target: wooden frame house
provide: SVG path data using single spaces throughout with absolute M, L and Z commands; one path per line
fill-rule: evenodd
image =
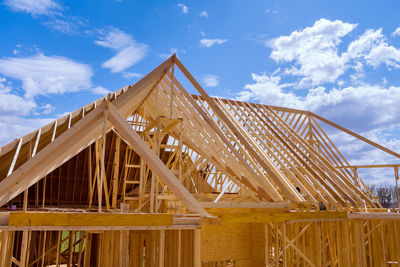
M 399 154 L 311 112 L 253 103 L 210 97 L 174 54 L 134 85 L 122 88 L 0 148 L 0 266 L 167 266 L 171 267 L 268 266 L 400 266 L 400 215 L 397 209 L 384 209 L 359 176 L 357 169 L 367 167 L 394 168 L 397 184 L 399 164 L 351 166 L 321 126 L 336 128 L 399 159 Z M 191 94 L 184 87 L 196 90 L 197 94 Z M 179 75 L 187 79 L 181 84 Z

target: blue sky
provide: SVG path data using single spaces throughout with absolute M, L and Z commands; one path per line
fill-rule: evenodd
M 86 1 L 38 0 L 0 0 L 0 129 L 0 146 L 60 116 L 128 84 L 133 84 L 173 53 L 177 53 L 180 59 L 211 95 L 310 110 L 347 127 L 396 151 L 400 151 L 400 32 L 400 3 L 393 1 L 328 1 L 171 1 L 94 0 Z M 375 163 L 398 163 L 398 160 L 358 143 L 342 134 L 331 131 L 335 141 L 354 164 Z M 390 171 L 382 174 L 372 182 L 394 182 Z

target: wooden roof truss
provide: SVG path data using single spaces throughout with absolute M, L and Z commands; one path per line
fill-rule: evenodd
M 350 164 L 321 127 L 320 122 L 326 123 L 398 158 L 398 154 L 325 119 L 311 112 L 211 97 L 207 94 L 178 58 L 174 55 L 134 85 L 125 87 L 0 148 L 0 207 L 22 202 L 25 210 L 29 202 L 37 209 L 42 196 L 42 207 L 60 205 L 60 194 L 66 194 L 65 200 L 87 205 L 88 210 L 96 207 L 99 211 L 117 209 L 120 203 L 133 205 L 136 212 L 190 212 L 203 216 L 209 216 L 202 206 L 209 207 L 219 202 L 244 202 L 268 205 L 280 204 L 286 207 L 306 207 L 317 210 L 322 206 L 329 210 L 367 209 L 380 207 L 379 203 L 368 189 L 354 168 L 347 168 Z M 178 69 L 200 95 L 191 95 L 175 76 Z M 62 179 L 66 179 L 66 188 L 62 187 Z M 80 189 L 79 198 L 75 195 L 78 187 Z M 73 183 L 72 190 L 68 188 Z

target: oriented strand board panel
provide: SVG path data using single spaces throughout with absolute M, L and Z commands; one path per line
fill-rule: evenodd
M 265 224 L 261 223 L 254 223 L 252 224 L 251 225 L 251 236 L 252 234 L 251 241 L 252 265 L 250 266 L 266 266 L 265 263 Z
M 224 223 L 220 226 L 210 225 L 202 225 L 202 242 L 201 246 L 202 252 L 202 262 L 206 261 L 229 260 L 251 260 L 251 225 L 243 223 Z
M 50 213 L 38 212 L 18 212 L 14 213 L 10 213 L 9 222 L 9 226 L 168 226 L 172 225 L 172 214 L 118 214 L 96 213 L 70 213 L 54 212 Z

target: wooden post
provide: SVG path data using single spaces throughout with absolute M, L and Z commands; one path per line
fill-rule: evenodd
M 354 185 L 359 188 L 361 188 L 361 186 L 359 182 L 359 178 L 358 169 L 356 168 L 352 168 L 353 173 L 354 177 Z
M 269 232 L 269 227 L 268 223 L 265 223 L 264 226 L 264 234 L 265 242 L 264 240 L 265 246 L 265 266 L 269 266 L 270 264 L 270 256 L 269 249 L 270 245 Z
M 27 252 L 29 244 L 28 243 L 29 232 L 28 230 L 24 230 L 23 232 L 21 248 L 20 265 L 18 266 L 24 267 L 26 266 L 27 260 Z
M 90 233 L 86 233 L 85 240 L 86 240 L 85 244 L 84 257 L 84 262 L 83 266 L 86 267 L 92 266 L 90 264 L 91 252 L 91 248 L 92 234 Z
M 174 72 L 175 64 L 173 64 L 172 67 L 171 85 L 170 98 L 170 118 L 174 117 L 173 116 L 173 99 L 174 83 Z
M 119 179 L 119 163 L 120 155 L 119 157 L 120 151 L 120 146 L 121 140 L 119 136 L 117 136 L 116 139 L 115 150 L 114 161 L 113 166 L 114 164 L 113 181 L 113 189 L 112 204 L 112 208 L 115 209 L 117 204 L 118 189 Z
M 42 267 L 44 266 L 46 257 L 45 258 L 46 254 L 46 239 L 47 231 L 44 231 L 43 236 L 42 254 L 42 258 L 41 265 Z
M 60 250 L 60 248 L 62 235 L 62 231 L 58 231 L 57 243 L 56 256 L 56 267 L 59 267 Z
M 395 166 L 394 169 L 395 176 L 396 186 L 396 193 L 398 204 L 398 208 L 400 208 L 400 203 L 399 190 L 398 186 L 399 176 L 399 171 L 398 166 Z
M 164 262 L 165 238 L 165 230 L 160 230 L 159 251 L 159 256 L 158 254 L 159 260 L 159 267 L 164 267 Z
M 176 230 L 178 231 L 178 235 L 177 246 L 178 246 L 177 251 L 177 258 L 178 262 L 177 263 L 177 267 L 181 267 L 181 259 L 182 255 L 181 254 L 182 250 L 181 248 L 182 238 L 182 234 L 181 229 Z
M 101 163 L 100 176 L 100 180 L 98 184 L 99 189 L 99 193 L 100 193 L 98 197 L 99 199 L 99 204 L 98 211 L 101 212 L 102 210 L 102 200 L 103 184 L 105 169 L 104 160 L 105 156 L 106 142 L 106 138 L 107 120 L 108 112 L 106 109 L 104 112 L 103 137 L 102 135 L 102 148 Z
M 93 194 L 92 175 L 92 146 L 91 144 L 88 148 L 88 183 L 89 201 L 88 208 L 90 211 L 91 207 L 92 200 Z
M 201 267 L 201 229 L 195 229 L 194 232 L 194 267 Z
M 70 234 L 69 238 L 68 251 L 68 267 L 71 267 L 73 262 L 73 255 L 74 245 L 73 247 L 75 240 L 75 231 L 71 231 Z

